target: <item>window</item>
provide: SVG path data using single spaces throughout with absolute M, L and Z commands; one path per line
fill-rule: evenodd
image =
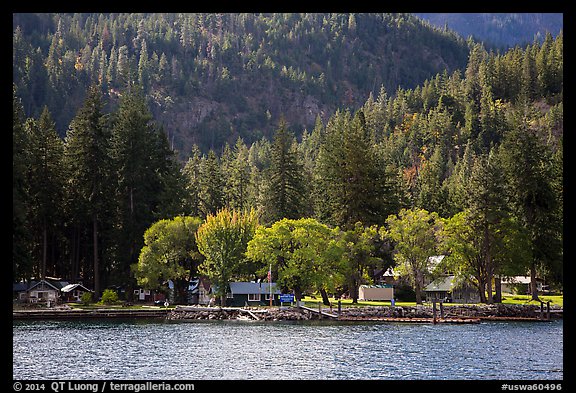
M 248 294 L 248 301 L 260 301 L 261 297 L 260 294 Z

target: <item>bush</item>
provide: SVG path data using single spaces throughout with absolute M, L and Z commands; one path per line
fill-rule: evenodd
M 92 302 L 92 293 L 90 292 L 84 292 L 81 297 L 81 303 L 85 305 L 87 305 Z
M 110 289 L 106 289 L 103 293 L 101 299 L 99 303 L 102 304 L 108 304 L 106 305 L 114 304 L 118 302 L 118 295 L 114 290 Z

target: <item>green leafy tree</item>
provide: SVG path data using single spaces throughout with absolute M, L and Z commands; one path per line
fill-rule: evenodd
M 258 222 L 257 216 L 254 210 L 239 212 L 223 208 L 216 215 L 210 214 L 206 217 L 206 221 L 201 225 L 196 234 L 196 240 L 199 252 L 207 259 L 199 266 L 199 273 L 206 275 L 213 284 L 216 291 L 216 295 L 220 297 L 221 305 L 225 306 L 227 289 L 230 281 L 240 269 L 245 259 L 247 245 L 254 235 Z
M 357 303 L 359 286 L 366 283 L 370 283 L 371 279 L 369 274 L 370 268 L 375 268 L 382 262 L 382 258 L 378 254 L 378 250 L 380 235 L 377 226 L 365 227 L 358 221 L 352 230 L 347 231 L 343 234 L 344 250 L 343 259 L 345 262 L 345 271 L 344 275 L 349 291 L 353 303 Z
M 380 228 L 381 236 L 392 240 L 394 244 L 394 255 L 397 265 L 396 269 L 399 274 L 408 276 L 414 286 L 417 304 L 422 304 L 422 292 L 425 276 L 429 271 L 429 257 L 437 254 L 438 237 L 443 223 L 436 213 L 417 208 L 409 209 L 403 209 L 396 215 L 390 215 L 386 220 L 386 227 Z
M 252 259 L 261 262 L 264 269 L 271 265 L 272 271 L 278 277 L 277 281 L 281 287 L 294 291 L 296 301 L 301 301 L 303 292 L 308 291 L 320 291 L 323 298 L 324 304 L 329 304 L 327 291 L 333 291 L 344 282 L 343 252 L 343 248 L 339 241 L 340 232 L 338 228 L 332 229 L 312 218 L 303 218 L 298 220 L 284 219 L 276 222 L 269 227 L 259 227 L 254 237 L 248 244 L 247 256 Z
M 133 265 L 132 269 L 139 285 L 149 289 L 160 289 L 166 281 L 170 280 L 174 282 L 175 303 L 184 303 L 186 299 L 186 292 L 190 279 L 196 276 L 198 267 L 203 260 L 202 256 L 198 250 L 195 236 L 198 229 L 204 222 L 198 217 L 178 216 L 172 219 L 163 219 L 156 222 L 144 232 L 144 245 L 141 249 L 137 264 Z
M 478 290 L 481 302 L 487 302 L 486 290 L 488 282 L 491 278 L 489 273 L 493 269 L 492 265 L 487 265 L 486 261 L 484 232 L 478 229 L 476 224 L 478 219 L 470 210 L 466 209 L 445 220 L 442 235 L 442 249 L 446 251 L 447 257 L 443 259 L 441 268 L 474 285 Z M 507 217 L 499 224 L 499 231 L 500 240 L 493 250 L 493 258 L 498 260 L 498 277 L 505 276 L 523 275 L 527 263 L 531 258 L 528 238 L 517 221 L 512 217 Z M 498 295 L 498 286 L 495 291 Z

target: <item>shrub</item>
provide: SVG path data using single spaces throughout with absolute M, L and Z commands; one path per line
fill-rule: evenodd
M 81 297 L 81 303 L 85 305 L 87 305 L 92 302 L 92 293 L 90 292 L 84 292 Z
M 103 293 L 100 302 L 102 304 L 113 304 L 118 302 L 118 295 L 114 290 L 110 289 L 106 289 Z

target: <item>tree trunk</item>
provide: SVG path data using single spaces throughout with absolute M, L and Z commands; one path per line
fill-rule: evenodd
M 531 279 L 530 283 L 531 295 L 532 295 L 531 300 L 533 300 L 540 301 L 538 293 L 538 290 L 536 280 L 536 267 L 535 263 L 532 263 L 530 270 L 530 275 Z
M 480 302 L 482 303 L 486 303 L 486 286 L 484 280 L 479 279 L 479 290 Z
M 97 219 L 94 214 L 93 221 L 93 242 L 94 264 L 94 293 L 95 299 L 99 299 L 100 295 L 100 289 L 101 291 L 100 284 L 99 266 L 98 251 L 98 230 Z
M 358 302 L 358 285 L 357 280 L 352 280 L 352 284 L 349 290 L 350 297 L 352 298 L 352 302 L 353 304 L 357 304 Z
M 492 275 L 490 274 L 488 274 L 487 283 L 487 302 L 488 304 L 492 304 L 493 303 L 492 286 Z
M 423 277 L 421 272 L 415 269 L 413 271 L 415 287 L 415 293 L 416 303 L 418 304 L 422 304 L 422 293 L 423 281 Z
M 495 295 L 494 302 L 499 303 L 503 302 L 502 301 L 501 279 L 501 278 L 498 276 L 494 278 L 495 286 Z
M 295 299 L 297 302 L 301 301 L 302 297 L 302 292 L 299 287 L 294 287 L 294 291 Z
M 419 280 L 416 280 L 415 283 L 415 291 L 416 303 L 420 305 L 422 302 L 421 285 Z
M 330 306 L 330 302 L 326 291 L 325 289 L 320 289 L 321 297 L 322 295 L 323 304 L 327 306 Z
M 46 275 L 46 271 L 47 253 L 47 231 L 46 224 L 44 224 L 43 231 L 43 251 L 42 260 L 41 275 L 41 279 L 45 279 Z

